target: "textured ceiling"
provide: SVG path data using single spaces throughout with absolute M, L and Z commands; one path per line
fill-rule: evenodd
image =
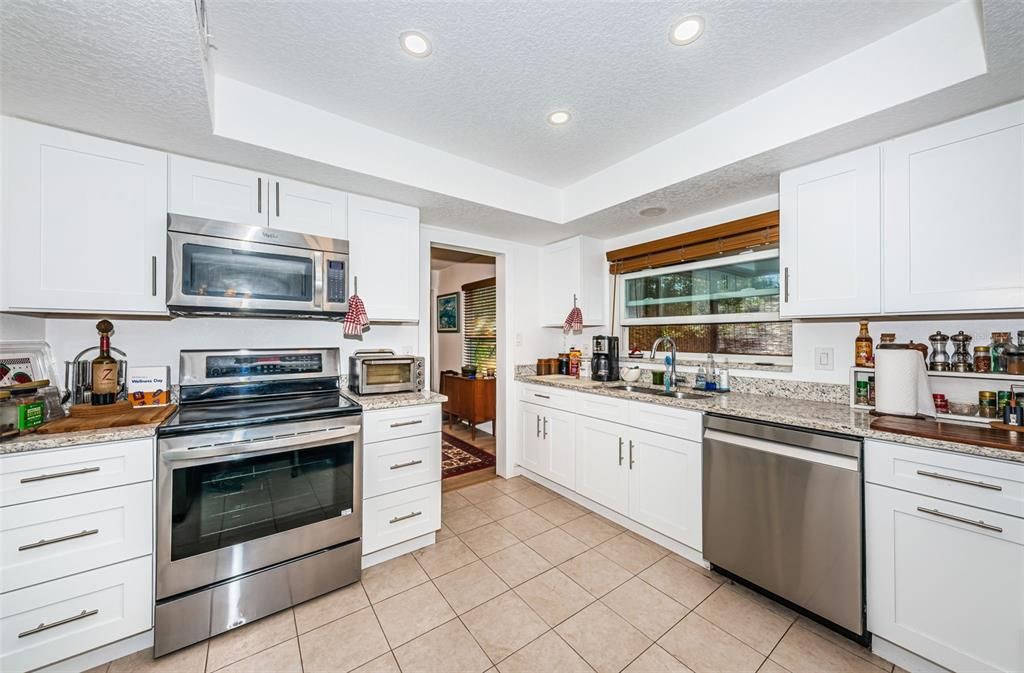
M 210 30 L 215 34 L 214 66 L 219 74 L 250 83 L 336 114 L 548 185 L 563 187 L 945 7 L 947 0 L 692 0 L 688 2 L 410 2 L 406 0 L 375 0 L 369 3 L 286 0 L 262 4 L 257 12 L 248 0 L 208 0 Z M 705 35 L 684 49 L 671 44 L 667 37 L 673 21 L 694 12 L 706 18 Z M 412 58 L 399 49 L 398 34 L 407 29 L 419 29 L 433 40 L 433 54 L 425 59 Z M 574 115 L 568 126 L 555 128 L 545 122 L 547 112 L 568 108 Z

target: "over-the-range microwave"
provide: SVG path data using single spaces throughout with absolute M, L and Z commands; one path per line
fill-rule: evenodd
M 167 306 L 171 313 L 181 315 L 223 315 L 341 319 L 347 310 L 349 258 L 347 241 L 255 226 L 168 214 L 168 263 Z

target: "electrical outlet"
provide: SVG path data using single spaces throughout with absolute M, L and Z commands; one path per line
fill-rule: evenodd
M 825 370 L 830 371 L 834 369 L 834 348 L 830 347 L 816 347 L 814 352 L 815 354 L 815 370 Z
M 522 333 L 516 333 L 515 336 L 515 346 L 520 347 L 523 345 L 523 337 Z

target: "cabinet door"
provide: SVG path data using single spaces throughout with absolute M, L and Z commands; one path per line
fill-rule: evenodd
M 1024 671 L 1024 572 L 1024 520 L 873 484 L 866 485 L 867 597 L 869 631 L 953 671 Z M 942 515 L 961 517 L 957 521 Z
M 171 154 L 168 158 L 168 212 L 208 219 L 258 226 L 267 226 L 271 186 L 269 176 L 249 170 Z
M 879 146 L 873 146 L 783 173 L 780 177 L 780 263 L 782 268 L 783 294 L 780 312 L 785 317 L 875 314 L 881 312 L 881 241 L 881 186 Z
M 579 416 L 576 420 L 576 491 L 581 494 L 619 513 L 627 515 L 629 502 L 629 471 L 627 461 L 626 435 L 632 430 L 617 424 L 597 419 Z
M 544 455 L 546 442 L 542 437 L 543 409 L 528 403 L 521 403 L 520 410 L 520 443 L 519 464 L 523 467 L 543 476 L 546 476 L 546 459 Z
M 340 191 L 306 183 L 274 177 L 270 197 L 270 227 L 305 234 L 340 239 L 348 238 L 347 215 L 347 194 Z
M 1024 307 L 1024 177 L 1024 102 L 1019 102 L 896 139 L 884 147 L 884 311 L 890 313 L 1003 310 Z
M 355 195 L 348 195 L 348 223 L 353 289 L 358 283 L 358 294 L 363 300 L 370 320 L 402 322 L 417 322 L 419 315 L 419 211 L 415 208 Z
M 547 472 L 545 476 L 559 484 L 571 489 L 575 489 L 575 415 L 569 412 L 552 409 L 545 409 L 542 423 L 544 436 L 546 444 Z
M 541 249 L 540 269 L 541 273 L 540 293 L 542 326 L 561 326 L 573 306 L 574 297 L 580 302 L 580 249 L 578 237 L 546 246 Z M 586 308 L 581 305 L 584 315 L 584 320 L 588 320 Z
M 3 265 L 8 306 L 13 310 L 85 312 L 165 313 L 166 209 L 166 155 L 160 152 L 8 118 L 4 120 L 6 146 L 4 170 L 8 216 Z
M 698 550 L 702 549 L 701 538 L 701 468 L 702 446 L 698 443 L 632 428 L 628 439 L 629 481 L 629 517 L 634 520 Z

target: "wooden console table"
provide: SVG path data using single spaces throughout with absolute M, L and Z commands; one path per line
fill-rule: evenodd
M 442 411 L 448 415 L 449 427 L 455 422 L 463 420 L 470 422 L 472 439 L 475 439 L 476 425 L 489 421 L 493 423 L 496 435 L 496 378 L 479 378 L 471 379 L 455 374 L 444 374 L 442 384 L 442 393 L 448 397 L 448 401 L 442 404 Z

